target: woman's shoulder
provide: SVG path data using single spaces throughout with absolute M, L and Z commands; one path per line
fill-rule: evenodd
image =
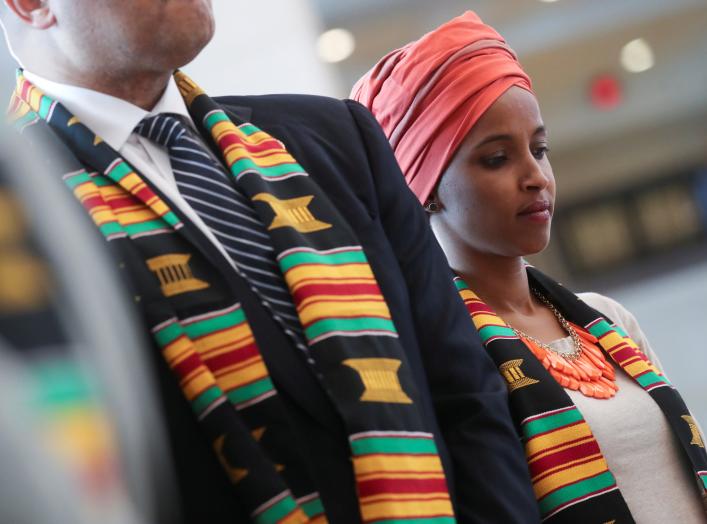
M 583 292 L 576 295 L 589 306 L 595 309 L 613 321 L 621 325 L 627 320 L 637 323 L 634 316 L 621 304 L 613 298 L 594 292 Z M 622 326 L 626 328 L 627 326 Z

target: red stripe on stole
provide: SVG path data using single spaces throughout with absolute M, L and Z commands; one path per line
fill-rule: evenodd
M 120 196 L 116 197 L 110 197 L 105 200 L 113 209 L 117 210 L 122 208 L 137 207 L 144 207 L 144 203 L 135 198 L 131 196 Z
M 536 461 L 529 465 L 532 479 L 534 479 L 549 469 L 557 467 L 570 461 L 579 460 L 600 452 L 600 449 L 595 439 L 585 443 L 552 453 Z
M 137 191 L 133 193 L 139 200 L 149 205 L 156 196 L 150 188 L 141 181 L 140 183 L 144 186 Z M 139 187 L 139 184 L 135 186 L 135 187 Z
M 474 313 L 486 313 L 495 314 L 489 307 L 482 303 L 477 301 L 474 298 L 469 300 L 465 300 L 464 302 L 469 312 Z
M 358 491 L 360 497 L 376 495 L 383 493 L 445 493 L 444 498 L 446 498 L 447 487 L 445 479 L 401 479 L 390 478 L 386 479 L 378 479 L 366 480 L 358 482 Z
M 277 142 L 271 139 L 269 139 L 257 144 L 250 143 L 243 140 L 239 140 L 235 134 L 232 133 L 226 136 L 237 138 L 235 140 L 228 143 L 229 147 L 234 145 L 241 144 L 250 153 L 256 154 L 261 153 L 269 152 L 273 154 L 277 154 L 286 153 L 286 151 L 282 149 L 281 145 Z
M 95 208 L 101 206 L 110 207 L 99 194 L 85 198 L 82 202 L 82 205 L 90 212 Z
M 177 374 L 180 379 L 182 379 L 187 376 L 200 366 L 202 365 L 201 359 L 197 355 L 192 353 L 176 365 L 172 366 L 173 371 Z
M 530 439 L 526 443 L 526 445 L 533 440 L 540 437 L 575 426 L 582 424 L 586 424 L 586 421 L 580 420 L 569 424 L 556 428 L 551 429 L 545 432 L 539 433 L 535 435 Z M 531 456 L 527 457 L 530 460 L 535 456 L 539 454 L 544 453 L 557 447 L 563 446 L 569 444 L 574 441 L 563 441 L 554 446 L 547 448 L 541 450 Z M 580 438 L 575 440 L 581 440 Z
M 256 153 L 270 150 L 274 150 L 279 153 L 284 153 L 285 151 L 277 141 L 273 139 L 267 139 L 257 144 L 250 143 L 245 139 L 240 138 L 235 132 L 225 132 L 219 137 L 217 142 L 219 147 L 222 151 L 227 151 L 227 149 L 235 145 L 243 145 L 248 152 Z
M 211 357 L 203 358 L 204 363 L 207 364 L 209 368 L 215 371 L 234 365 L 260 355 L 255 342 L 239 349 L 230 351 Z
M 616 351 L 611 353 L 611 358 L 621 365 L 626 365 L 627 361 L 631 359 L 637 358 L 640 360 L 644 360 L 636 353 L 635 349 L 629 346 L 625 346 L 625 347 Z
M 293 297 L 296 304 L 300 303 L 307 298 L 320 295 L 334 295 L 343 296 L 366 295 L 381 295 L 380 287 L 376 284 L 306 284 L 301 286 L 293 293 Z
M 30 90 L 34 87 L 26 80 L 25 79 L 22 83 L 21 89 L 21 93 L 23 100 L 29 100 L 29 94 Z

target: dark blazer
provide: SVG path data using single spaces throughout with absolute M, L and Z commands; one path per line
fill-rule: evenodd
M 310 96 L 221 97 L 218 101 L 234 120 L 249 121 L 284 142 L 287 149 L 323 189 L 353 229 L 365 251 L 385 297 L 423 397 L 422 414 L 434 430 L 460 522 L 527 523 L 539 520 L 522 449 L 510 418 L 505 385 L 484 349 L 455 288 L 443 255 L 430 230 L 422 208 L 407 187 L 389 145 L 372 116 L 358 103 Z M 286 404 L 296 431 L 292 440 L 306 452 L 330 523 L 359 523 L 358 506 L 347 438 L 343 423 L 308 366 L 261 303 L 212 244 L 193 224 L 186 223 L 185 234 L 234 290 L 241 301 L 272 378 Z M 229 523 L 247 521 L 233 499 L 230 487 L 206 440 L 202 438 L 194 416 L 165 363 L 155 357 L 160 382 L 186 523 Z

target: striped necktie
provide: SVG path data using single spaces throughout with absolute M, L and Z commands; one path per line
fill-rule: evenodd
M 223 166 L 183 122 L 179 115 L 160 114 L 144 118 L 135 129 L 138 134 L 166 148 L 179 192 L 219 241 L 234 263 L 239 274 L 245 278 L 251 288 L 298 347 L 306 352 L 302 327 L 291 297 L 275 259 L 275 253 L 268 233 L 247 198 L 239 190 Z

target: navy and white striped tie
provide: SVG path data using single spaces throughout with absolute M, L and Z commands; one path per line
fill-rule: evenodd
M 269 235 L 247 198 L 241 193 L 223 166 L 188 128 L 178 115 L 160 114 L 144 118 L 135 129 L 137 133 L 166 148 L 179 192 L 217 238 L 250 286 L 299 348 L 305 350 L 303 330 L 291 297 L 275 259 L 275 255 Z

